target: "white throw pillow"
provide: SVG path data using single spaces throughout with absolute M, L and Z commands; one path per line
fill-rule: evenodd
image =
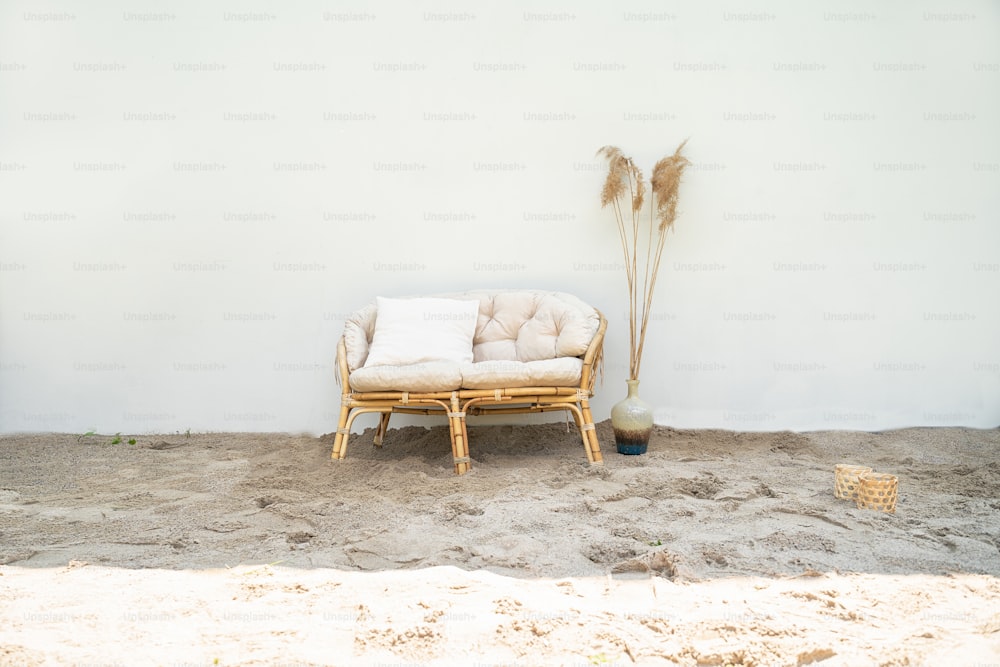
M 377 297 L 377 312 L 373 340 L 364 366 L 399 366 L 434 361 L 447 361 L 457 363 L 470 363 L 473 359 L 473 341 L 478 319 L 479 301 L 436 298 L 397 299 Z

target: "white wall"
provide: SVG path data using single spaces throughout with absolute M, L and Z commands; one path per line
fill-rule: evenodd
M 626 359 L 624 287 L 613 217 L 597 201 L 605 170 L 593 153 L 606 143 L 620 146 L 646 170 L 687 136 L 693 166 L 682 189 L 682 214 L 669 243 L 642 374 L 642 392 L 664 425 L 757 430 L 959 425 L 994 427 L 1000 421 L 1000 7 L 996 2 L 635 2 L 623 3 L 293 2 L 158 3 L 7 0 L 0 13 L 0 431 L 332 431 L 338 401 L 332 362 L 344 315 L 380 295 L 397 295 L 491 286 L 527 286 L 572 291 L 610 315 L 607 376 L 595 405 L 598 420 L 623 396 Z

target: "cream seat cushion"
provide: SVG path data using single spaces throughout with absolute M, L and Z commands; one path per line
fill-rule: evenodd
M 483 389 L 529 387 L 572 386 L 579 385 L 582 371 L 582 360 L 573 356 L 554 359 L 546 359 L 529 362 L 505 361 L 487 361 L 463 365 L 461 369 L 462 375 L 462 387 L 470 389 Z
M 460 363 L 434 361 L 397 366 L 366 366 L 351 373 L 349 382 L 352 389 L 361 392 L 394 391 L 405 391 L 417 393 L 425 393 L 456 390 L 461 387 L 462 380 Z
M 429 362 L 398 366 L 367 366 L 357 370 L 350 377 L 350 386 L 356 391 L 364 392 L 387 391 L 432 392 L 453 391 L 461 388 L 474 389 L 486 389 L 528 387 L 572 386 L 579 385 L 582 369 L 582 359 L 567 357 L 529 362 L 503 361 L 491 361 L 463 364 L 447 362 Z

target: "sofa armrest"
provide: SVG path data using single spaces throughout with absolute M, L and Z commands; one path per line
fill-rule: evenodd
M 342 335 L 338 343 L 337 350 L 337 362 L 336 367 L 338 384 L 342 389 L 342 393 L 346 395 L 350 393 L 349 376 L 349 368 L 347 360 L 347 352 L 345 339 Z
M 590 343 L 583 359 L 583 366 L 581 374 L 581 388 L 593 394 L 596 377 L 603 367 L 603 343 L 608 324 L 606 319 L 600 311 L 595 309 L 600 319 L 600 323 L 598 329 Z

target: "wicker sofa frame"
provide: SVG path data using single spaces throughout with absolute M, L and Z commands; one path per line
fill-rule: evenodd
M 403 391 L 358 392 L 351 389 L 346 341 L 342 336 L 337 347 L 337 372 L 342 391 L 339 419 L 331 459 L 338 460 L 345 458 L 353 421 L 361 414 L 376 413 L 380 415 L 373 442 L 375 447 L 381 448 L 392 413 L 445 416 L 448 420 L 455 474 L 461 475 L 471 469 L 469 438 L 466 420 L 467 415 L 543 413 L 553 411 L 565 411 L 572 414 L 581 437 L 588 462 L 592 465 L 602 464 L 603 460 L 588 400 L 593 396 L 596 376 L 602 361 L 603 343 L 607 326 L 607 319 L 597 310 L 599 326 L 582 359 L 582 370 L 579 384 L 574 386 L 500 387 L 489 389 L 460 389 L 449 391 L 420 393 Z

